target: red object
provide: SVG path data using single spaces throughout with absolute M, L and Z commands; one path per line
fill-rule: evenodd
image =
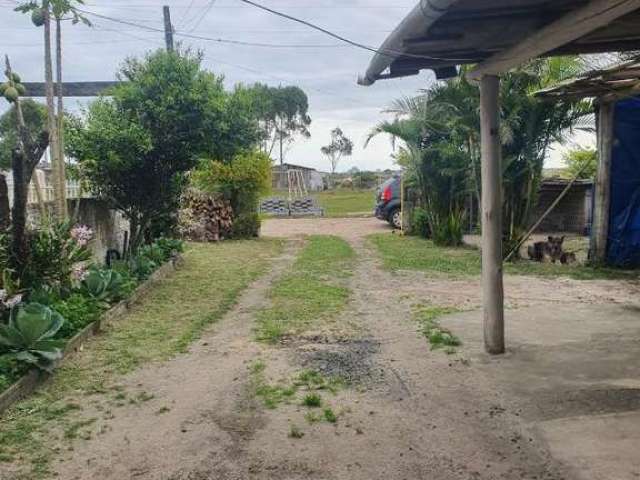
M 386 202 L 390 201 L 392 198 L 392 190 L 390 186 L 388 186 L 384 188 L 382 196 L 382 200 Z

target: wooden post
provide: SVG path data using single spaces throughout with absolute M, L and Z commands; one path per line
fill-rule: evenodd
M 482 277 L 485 350 L 491 354 L 501 354 L 505 352 L 504 331 L 504 319 L 502 237 L 502 198 L 501 146 L 499 131 L 499 94 L 500 80 L 498 76 L 486 75 L 481 78 L 480 83 L 481 104 L 480 109 L 482 152 L 481 172 L 482 180 Z
M 610 176 L 612 157 L 612 151 L 614 135 L 614 122 L 615 102 L 601 102 L 598 109 L 597 118 L 598 131 L 597 138 L 599 160 L 595 188 L 594 211 L 591 240 L 590 260 L 597 264 L 602 264 L 606 262 L 609 227 L 610 199 L 611 180 Z
M 167 51 L 171 52 L 175 51 L 174 50 L 173 27 L 171 23 L 170 10 L 170 6 L 163 6 L 164 26 L 166 47 Z

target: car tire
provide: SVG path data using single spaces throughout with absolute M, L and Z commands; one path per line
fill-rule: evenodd
M 388 216 L 388 222 L 393 228 L 397 229 L 401 229 L 402 227 L 402 213 L 400 209 L 396 208 L 391 211 Z

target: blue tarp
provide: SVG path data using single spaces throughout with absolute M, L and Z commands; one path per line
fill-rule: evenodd
M 611 199 L 610 220 L 608 244 L 608 263 L 613 266 L 624 267 L 640 267 L 640 98 L 631 98 L 617 103 L 615 115 L 614 141 L 611 170 Z

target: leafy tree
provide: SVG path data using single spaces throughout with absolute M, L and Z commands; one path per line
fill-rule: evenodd
M 597 150 L 585 148 L 580 148 L 566 152 L 562 159 L 567 166 L 567 175 L 572 178 L 577 177 L 581 179 L 595 179 L 598 167 L 598 154 Z
M 118 77 L 127 82 L 112 89 L 110 98 L 102 98 L 91 104 L 81 127 L 70 133 L 70 144 L 92 189 L 114 207 L 123 211 L 131 225 L 130 248 L 135 251 L 143 241 L 146 231 L 158 232 L 159 228 L 175 217 L 178 199 L 184 182 L 184 174 L 197 165 L 199 158 L 210 157 L 228 161 L 237 153 L 251 146 L 257 137 L 255 121 L 235 109 L 243 103 L 238 96 L 225 92 L 221 78 L 201 70 L 201 56 L 190 52 L 176 53 L 160 50 L 147 55 L 143 60 L 127 59 Z
M 337 127 L 331 131 L 331 143 L 321 148 L 321 152 L 328 158 L 330 162 L 332 175 L 334 175 L 338 165 L 343 156 L 351 156 L 353 151 L 353 143 L 349 138 L 345 136 L 342 130 L 338 127 Z
M 279 161 L 282 166 L 288 147 L 295 141 L 296 135 L 305 138 L 310 138 L 309 127 L 312 121 L 308 113 L 309 106 L 307 96 L 303 90 L 295 86 L 281 87 L 272 87 L 262 84 L 256 84 L 250 88 L 253 98 L 253 106 L 255 114 L 259 120 L 262 139 L 260 146 L 262 151 L 271 157 L 275 148 L 279 146 Z
M 12 152 L 19 147 L 19 135 L 17 125 L 16 110 L 14 106 L 0 117 L 0 169 L 7 170 L 11 168 L 12 158 Z M 30 99 L 26 99 L 21 101 L 22 114 L 24 119 L 26 129 L 30 132 L 35 133 L 37 137 L 41 132 L 46 131 L 47 123 L 47 112 L 45 106 Z

